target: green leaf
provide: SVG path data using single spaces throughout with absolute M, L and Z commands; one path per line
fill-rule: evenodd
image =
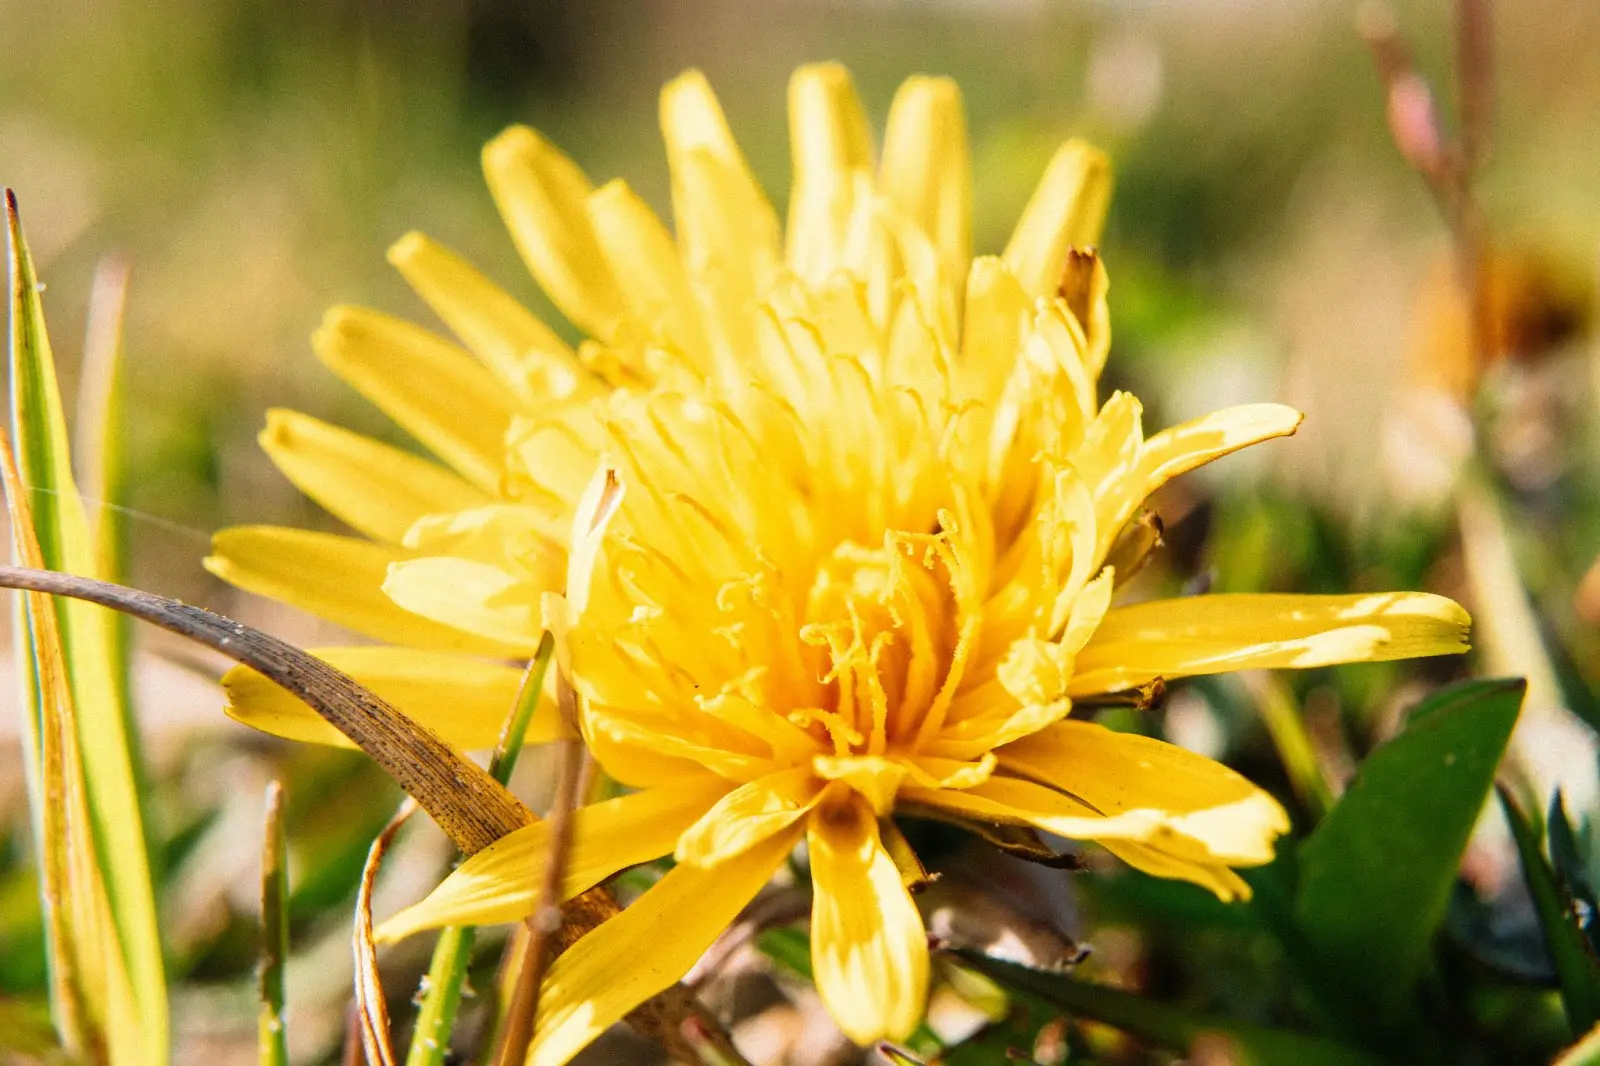
M 814 981 L 811 961 L 809 935 L 803 930 L 792 927 L 782 926 L 763 930 L 755 936 L 755 946 L 772 961 L 792 974 L 807 982 Z
M 1574 1033 L 1584 1032 L 1600 1022 L 1600 964 L 1573 915 L 1573 898 L 1545 858 L 1540 846 L 1540 830 L 1521 810 L 1506 790 L 1499 789 L 1499 798 L 1519 854 L 1524 874 L 1556 971 L 1569 1024 Z
M 115 615 L 93 605 L 74 601 L 55 604 L 75 716 L 94 848 L 135 1005 L 137 1048 L 118 1047 L 152 1066 L 169 1060 L 169 1028 L 164 971 L 138 783 L 140 776 L 116 658 Z M 13 426 L 22 481 L 31 491 L 35 530 L 46 567 L 90 577 L 98 576 L 97 558 L 89 526 L 72 474 L 67 430 L 35 272 L 23 237 L 15 197 L 8 189 L 5 195 L 10 259 L 10 364 Z
M 1443 918 L 1462 852 L 1484 804 L 1519 711 L 1525 686 L 1521 680 L 1471 681 L 1440 692 L 1417 708 L 1403 732 L 1367 757 L 1348 790 L 1299 850 L 1300 879 L 1295 908 L 1310 976 L 1342 1017 L 1361 1026 L 1390 1027 L 1402 1017 L 1427 955 L 1432 936 Z
M 1558 880 L 1577 907 L 1587 908 L 1589 915 L 1600 914 L 1600 902 L 1593 887 L 1586 859 L 1587 847 L 1582 844 L 1568 817 L 1562 792 L 1558 788 L 1553 795 L 1548 812 L 1546 836 L 1550 861 Z M 1600 953 L 1600 923 L 1589 921 L 1583 929 L 1592 949 Z
M 994 959 L 973 951 L 961 950 L 956 953 L 969 965 L 1008 989 L 1041 999 L 1070 1014 L 1100 1022 L 1125 1031 L 1155 1045 L 1187 1053 L 1200 1037 L 1222 1037 L 1230 1044 L 1236 1066 L 1278 1066 L 1289 1062 L 1299 1066 L 1377 1066 L 1378 1061 L 1361 1051 L 1328 1040 L 1196 1013 L 1173 1005 L 1152 1001 L 1134 994 L 1054 972 L 1039 971 Z

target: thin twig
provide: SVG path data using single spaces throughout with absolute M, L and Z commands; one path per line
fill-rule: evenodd
M 1475 192 L 1475 182 L 1489 143 L 1492 112 L 1492 15 L 1489 0 L 1457 0 L 1457 50 L 1456 63 L 1459 118 L 1456 216 L 1452 223 L 1462 290 L 1467 299 L 1471 317 L 1471 340 L 1475 366 L 1481 370 L 1492 356 L 1492 323 L 1488 286 L 1486 225 Z
M 562 889 L 569 861 L 576 820 L 574 815 L 590 755 L 586 746 L 578 739 L 559 740 L 559 781 L 549 818 L 551 845 L 534 911 L 527 920 L 529 932 L 497 1059 L 498 1066 L 517 1066 L 525 1060 L 534 1034 L 543 975 L 551 955 L 550 942 L 562 927 Z M 577 734 L 577 697 L 568 677 L 558 670 L 557 681 L 558 710 L 575 738 Z
M 1492 113 L 1492 13 L 1490 0 L 1456 0 L 1458 137 L 1447 141 L 1438 121 L 1431 94 L 1402 39 L 1392 10 L 1380 0 L 1368 0 L 1358 11 L 1357 28 L 1370 47 L 1386 90 L 1391 135 L 1402 155 L 1425 182 L 1451 234 L 1458 285 L 1469 314 L 1470 355 L 1476 371 L 1481 371 L 1493 354 L 1488 286 L 1486 226 L 1475 193 L 1475 182 L 1489 142 Z
M 476 930 L 472 925 L 443 928 L 437 940 L 421 995 L 421 1001 L 405 1066 L 442 1066 L 462 998 L 464 981 L 475 948 Z M 527 728 L 541 700 L 546 675 L 554 652 L 554 638 L 547 630 L 525 672 L 516 702 L 504 723 L 489 765 L 489 773 L 502 784 L 508 784 L 521 752 Z
M 1492 10 L 1490 0 L 1458 0 L 1456 7 L 1457 21 L 1457 47 L 1456 64 L 1460 126 L 1459 134 L 1463 169 L 1470 175 L 1476 173 L 1488 148 L 1493 102 Z

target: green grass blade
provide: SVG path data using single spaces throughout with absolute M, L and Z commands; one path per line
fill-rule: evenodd
M 1600 964 L 1575 918 L 1572 897 L 1544 856 L 1540 843 L 1541 829 L 1523 812 L 1504 788 L 1497 793 L 1517 848 L 1523 872 L 1541 925 L 1560 986 L 1563 1006 L 1574 1035 L 1583 1033 L 1600 1023 Z
M 117 938 L 134 998 L 138 1036 L 137 1059 L 153 1066 L 169 1060 L 169 1026 L 164 971 L 138 785 L 140 777 L 120 685 L 114 615 L 90 604 L 72 601 L 55 604 L 78 725 L 78 742 L 88 798 L 90 827 Z M 45 564 L 52 569 L 97 577 L 97 559 L 85 512 L 71 470 L 67 430 L 35 272 L 22 233 L 14 195 L 6 191 L 6 208 L 11 269 L 10 350 L 13 425 L 23 483 L 31 490 L 36 529 Z
M 475 946 L 475 929 L 471 927 L 448 927 L 440 933 L 424 982 L 419 1012 L 407 1058 L 407 1066 L 442 1066 L 461 1002 L 465 978 Z M 489 765 L 490 773 L 502 784 L 508 784 L 523 745 L 523 738 L 540 700 L 546 675 L 554 652 L 554 638 L 547 632 L 543 637 L 525 677 L 516 705 L 509 715 Z
M 285 1014 L 286 997 L 285 974 L 289 950 L 288 933 L 288 887 L 285 844 L 282 826 L 282 787 L 274 780 L 266 788 L 261 865 L 261 903 L 262 937 L 259 985 L 258 1042 L 260 1066 L 288 1066 Z
M 1149 1043 L 1186 1053 L 1203 1037 L 1219 1037 L 1230 1045 L 1236 1066 L 1377 1066 L 1378 1061 L 1359 1051 L 1328 1040 L 1201 1014 L 1176 1006 L 1152 1001 L 1134 994 L 1054 972 L 1040 971 L 997 960 L 974 951 L 956 951 L 966 964 L 1006 988 L 1044 1001 L 1075 1016 L 1096 1020 L 1134 1035 Z
M 1408 1007 L 1434 933 L 1442 919 L 1464 847 L 1486 801 L 1497 766 L 1515 726 L 1525 687 L 1521 680 L 1468 682 L 1440 692 L 1417 709 L 1403 732 L 1370 754 L 1343 797 L 1301 847 L 1295 912 L 1306 949 L 1306 971 L 1330 1006 L 1355 1029 L 1374 1034 L 1397 1023 Z

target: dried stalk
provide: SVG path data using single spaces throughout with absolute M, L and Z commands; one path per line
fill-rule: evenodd
M 543 976 L 551 954 L 550 941 L 562 928 L 561 888 L 566 876 L 575 824 L 574 816 L 589 758 L 587 747 L 575 738 L 559 741 L 559 781 L 549 818 L 551 829 L 550 854 L 532 914 L 526 919 L 529 934 L 526 939 L 496 1061 L 499 1066 L 517 1066 L 525 1060 L 534 1034 Z M 576 694 L 564 672 L 557 672 L 558 710 L 576 737 Z
M 459 1009 L 466 975 L 476 943 L 476 929 L 472 926 L 454 926 L 443 929 L 436 943 L 421 998 L 421 1002 L 405 1066 L 442 1066 Z M 498 741 L 489 763 L 489 773 L 503 785 L 508 785 L 523 746 L 526 730 L 540 701 L 547 671 L 554 655 L 554 637 L 547 630 L 525 672 L 516 703 L 502 727 Z M 495 1046 L 491 1039 L 485 1047 Z
M 1400 36 L 1393 11 L 1379 0 L 1371 0 L 1360 9 L 1357 26 L 1372 52 L 1387 94 L 1391 134 L 1403 157 L 1423 179 L 1450 231 L 1456 262 L 1457 281 L 1469 311 L 1471 354 L 1475 368 L 1481 370 L 1493 353 L 1486 264 L 1487 254 L 1486 226 L 1473 187 L 1487 149 L 1492 117 L 1492 13 L 1490 0 L 1456 0 L 1456 74 L 1458 133 L 1454 141 L 1447 139 L 1438 122 L 1430 91 Z

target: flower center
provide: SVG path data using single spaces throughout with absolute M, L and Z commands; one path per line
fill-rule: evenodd
M 957 650 L 961 643 L 961 627 L 948 568 L 948 553 L 937 535 L 892 535 L 878 548 L 847 541 L 820 562 L 809 590 L 800 634 L 827 695 L 826 706 L 802 710 L 801 716 L 836 755 L 859 754 L 877 755 L 914 749 L 919 739 L 936 727 L 959 680 Z

